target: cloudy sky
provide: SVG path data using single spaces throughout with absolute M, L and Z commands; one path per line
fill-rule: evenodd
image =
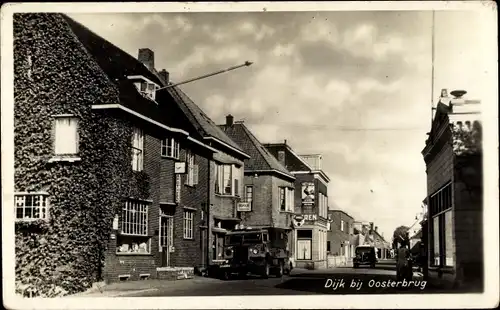
M 431 110 L 431 69 L 432 15 L 430 11 L 368 12 L 265 12 L 243 13 L 161 13 L 68 14 L 78 21 L 135 57 L 139 48 L 148 47 L 155 51 L 156 69 L 168 69 L 173 81 L 179 81 L 242 63 L 247 60 L 255 62 L 252 66 L 188 84 L 180 87 L 216 122 L 221 124 L 229 113 L 246 124 L 263 143 L 287 141 L 297 153 L 321 153 L 323 157 L 323 170 L 330 176 L 329 193 L 330 206 L 344 210 L 359 220 L 374 221 L 389 241 L 395 226 L 411 225 L 426 194 L 425 166 L 421 154 L 430 124 Z M 488 36 L 487 25 L 477 12 L 440 11 L 435 14 L 435 99 L 442 88 L 467 90 L 469 98 L 482 99 L 488 69 L 485 54 Z

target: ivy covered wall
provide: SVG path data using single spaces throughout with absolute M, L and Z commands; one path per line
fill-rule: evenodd
M 49 221 L 23 222 L 16 223 L 16 292 L 34 296 L 57 296 L 84 290 L 100 279 L 104 251 L 111 231 L 113 218 L 124 202 L 124 197 L 149 198 L 148 176 L 141 173 L 134 175 L 131 169 L 130 137 L 131 131 L 129 123 L 107 114 L 91 112 L 91 104 L 118 104 L 118 91 L 79 42 L 59 14 L 14 14 L 14 94 L 15 191 L 45 191 L 49 193 Z M 57 114 L 72 114 L 79 117 L 79 156 L 82 160 L 73 163 L 63 162 L 48 163 L 53 153 L 52 136 L 53 116 Z

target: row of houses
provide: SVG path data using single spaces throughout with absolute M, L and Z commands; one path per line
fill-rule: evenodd
M 443 89 L 422 154 L 426 164 L 427 182 L 427 196 L 423 201 L 424 207 L 420 233 L 417 231 L 413 239 L 422 242 L 423 255 L 427 258 L 424 267 L 424 276 L 431 282 L 450 287 L 467 287 L 475 290 L 484 288 L 484 278 L 483 217 L 483 181 L 481 101 L 464 98 L 466 91 L 452 91 L 449 96 L 447 89 Z
M 190 276 L 196 271 L 223 262 L 224 234 L 239 226 L 284 228 L 288 233 L 288 251 L 298 267 L 327 268 L 327 251 L 332 251 L 338 243 L 329 241 L 328 177 L 321 168 L 321 155 L 298 155 L 287 142 L 262 144 L 243 122 L 228 115 L 224 124 L 215 124 L 179 87 L 174 86 L 167 71 L 156 69 L 154 52 L 147 48 L 140 49 L 136 59 L 64 14 L 14 14 L 15 175 L 16 253 L 16 283 L 18 291 L 30 295 L 52 296 L 80 291 L 101 280 L 109 282 L 152 278 L 173 279 Z

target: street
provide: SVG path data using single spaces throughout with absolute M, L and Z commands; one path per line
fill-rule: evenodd
M 273 277 L 263 279 L 256 276 L 248 276 L 244 279 L 223 280 L 203 277 L 196 277 L 192 279 L 176 281 L 168 281 L 152 280 L 112 284 L 104 288 L 103 293 L 95 293 L 85 296 L 116 296 L 139 297 L 180 296 L 219 296 L 242 295 L 290 295 L 313 294 L 395 294 L 442 293 L 438 289 L 422 282 L 419 274 L 415 272 L 413 282 L 408 284 L 406 288 L 397 287 L 395 266 L 393 261 L 378 264 L 374 269 L 361 267 L 356 269 L 348 266 L 321 270 L 294 269 L 290 275 L 279 278 Z

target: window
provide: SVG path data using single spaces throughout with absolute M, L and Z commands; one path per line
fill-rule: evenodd
M 454 221 L 453 221 L 452 198 L 452 190 L 451 183 L 448 183 L 429 198 L 430 204 L 429 208 L 432 221 L 431 231 L 432 247 L 432 264 L 435 266 L 454 266 L 455 245 L 453 231 Z
M 331 247 L 330 241 L 327 241 L 327 252 L 328 252 L 332 251 L 331 250 L 330 251 Z
M 242 189 L 241 187 L 242 173 L 242 169 L 236 165 L 222 164 L 216 164 L 216 177 L 215 192 L 222 195 L 226 195 L 239 196 Z
M 129 253 L 140 253 L 145 254 L 150 253 L 150 237 L 148 234 L 148 215 L 149 203 L 142 201 L 129 199 L 124 205 L 121 211 L 119 222 L 120 233 L 117 242 L 117 252 L 126 254 Z
M 222 233 L 218 233 L 214 232 L 213 235 L 212 257 L 213 260 L 223 260 L 224 258 L 224 236 Z
M 297 259 L 300 260 L 309 260 L 311 259 L 312 241 L 312 230 L 297 230 Z
M 56 116 L 55 121 L 54 151 L 55 155 L 73 155 L 78 153 L 78 145 L 79 141 L 78 130 L 78 118 L 71 116 Z
M 143 156 L 144 142 L 144 138 L 142 130 L 138 128 L 134 128 L 133 130 L 132 141 L 132 169 L 135 171 L 142 171 L 143 169 Z
M 184 239 L 193 239 L 193 225 L 194 215 L 194 211 L 188 210 L 184 210 L 184 218 L 183 233 Z
M 186 161 L 187 169 L 187 177 L 186 184 L 192 186 L 197 184 L 198 182 L 198 167 L 195 163 L 195 156 L 191 151 L 187 151 L 186 153 L 187 163 Z
M 232 193 L 232 185 L 231 166 L 229 165 L 224 165 L 223 168 L 223 194 L 231 195 Z
M 294 192 L 293 188 L 284 187 L 280 187 L 279 190 L 279 199 L 280 211 L 284 211 L 293 212 L 294 210 Z
M 344 220 L 341 220 L 341 231 L 344 231 L 345 227 L 345 223 Z
M 144 96 L 153 100 L 155 100 L 156 90 L 160 87 L 154 83 L 143 81 L 139 82 L 134 83 L 138 91 Z
M 328 214 L 327 197 L 323 193 L 319 193 L 318 196 L 318 210 L 319 216 L 324 217 L 322 218 L 327 218 Z
M 179 159 L 180 149 L 180 144 L 178 140 L 174 138 L 166 138 L 161 141 L 161 156 L 164 157 L 169 157 L 177 159 Z
M 45 193 L 30 193 L 22 194 L 15 194 L 16 220 L 31 221 L 29 220 L 48 219 L 48 195 Z
M 249 203 L 250 209 L 252 209 L 253 193 L 253 186 L 246 186 L 245 189 L 245 202 Z

